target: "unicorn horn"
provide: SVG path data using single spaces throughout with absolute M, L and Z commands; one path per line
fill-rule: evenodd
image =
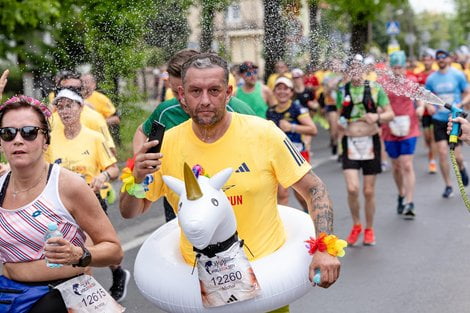
M 194 174 L 187 163 L 184 163 L 184 179 L 187 197 L 188 200 L 196 200 L 202 197 L 203 195 L 202 193 L 199 185 Z

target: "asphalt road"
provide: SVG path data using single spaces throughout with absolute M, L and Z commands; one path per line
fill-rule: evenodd
M 305 296 L 291 304 L 291 313 L 316 312 L 387 313 L 398 312 L 405 313 L 470 312 L 470 300 L 468 288 L 470 284 L 470 264 L 469 260 L 470 216 L 463 203 L 454 184 L 454 197 L 445 200 L 441 197 L 444 187 L 443 181 L 439 174 L 431 175 L 426 172 L 427 164 L 422 142 L 420 139 L 415 159 L 416 179 L 415 205 L 417 214 L 415 221 L 407 221 L 396 215 L 396 200 L 397 194 L 390 171 L 378 176 L 376 193 L 377 209 L 375 226 L 377 245 L 372 247 L 359 246 L 347 249 L 346 255 L 342 260 L 341 277 L 330 289 L 314 288 Z M 345 185 L 339 163 L 329 158 L 328 137 L 323 130 L 312 144 L 313 155 L 312 162 L 316 172 L 324 181 L 328 187 L 335 211 L 335 232 L 339 237 L 346 238 L 352 224 L 346 200 Z M 125 220 L 120 217 L 119 210 L 115 205 L 110 208 L 110 217 L 120 236 L 125 252 L 124 267 L 132 271 L 135 257 L 141 244 L 146 237 L 164 222 L 161 202 L 157 202 L 146 215 L 130 220 Z M 122 303 L 127 308 L 126 312 L 149 313 L 164 312 L 157 309 L 140 294 L 133 280 L 131 280 L 127 297 Z M 109 269 L 95 269 L 95 276 L 106 288 L 111 285 L 111 275 Z M 464 156 L 470 157 L 470 147 L 464 147 Z M 291 195 L 291 206 L 299 206 Z

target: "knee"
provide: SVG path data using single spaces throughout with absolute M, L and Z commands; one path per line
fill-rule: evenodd
M 347 189 L 348 195 L 349 197 L 353 197 L 355 198 L 359 197 L 359 186 L 355 185 L 351 186 L 348 186 Z
M 370 199 L 374 197 L 375 195 L 375 191 L 373 187 L 365 187 L 363 191 L 364 195 L 364 196 L 366 199 Z

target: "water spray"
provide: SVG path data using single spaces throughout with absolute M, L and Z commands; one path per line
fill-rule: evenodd
M 468 114 L 463 110 L 454 105 L 446 103 L 441 99 L 430 91 L 421 86 L 417 83 L 410 80 L 405 77 L 396 76 L 389 68 L 376 71 L 379 76 L 379 82 L 386 91 L 398 95 L 402 95 L 408 97 L 413 100 L 418 100 L 444 107 L 450 111 L 453 119 L 460 117 L 466 118 Z M 455 173 L 460 194 L 467 209 L 470 213 L 470 201 L 465 191 L 465 189 L 455 155 L 455 149 L 458 143 L 458 137 L 460 136 L 461 128 L 460 123 L 453 122 L 453 124 L 449 139 L 449 150 L 452 167 Z

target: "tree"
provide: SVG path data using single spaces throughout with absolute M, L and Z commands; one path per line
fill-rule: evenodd
M 308 0 L 309 23 L 310 28 L 309 37 L 309 44 L 310 60 L 310 64 L 317 68 L 318 65 L 319 55 L 317 47 L 317 40 L 319 31 L 318 18 L 318 0 Z
M 347 15 L 350 19 L 350 25 L 351 38 L 350 42 L 351 48 L 351 53 L 355 54 L 358 53 L 364 53 L 367 41 L 369 29 L 367 24 L 370 22 L 375 21 L 380 12 L 389 4 L 393 6 L 400 6 L 407 2 L 407 0 L 365 0 L 361 1 L 339 0 L 327 0 L 331 6 L 331 11 L 336 19 L 338 19 Z
M 199 0 L 201 7 L 201 20 L 200 25 L 201 29 L 200 44 L 200 48 L 201 52 L 206 52 L 211 50 L 214 30 L 213 20 L 216 12 L 225 10 L 232 1 L 228 0 Z
M 155 11 L 149 22 L 149 32 L 145 36 L 146 42 L 150 45 L 159 48 L 164 62 L 168 61 L 173 54 L 182 49 L 186 48 L 190 31 L 189 25 L 187 20 L 188 10 L 192 2 L 189 0 L 167 0 L 165 1 L 159 1 Z
M 274 71 L 276 61 L 283 59 L 286 51 L 285 43 L 286 35 L 286 28 L 284 20 L 281 13 L 282 6 L 281 0 L 264 0 L 264 31 L 265 29 L 264 38 L 264 48 L 265 70 L 265 81 Z

